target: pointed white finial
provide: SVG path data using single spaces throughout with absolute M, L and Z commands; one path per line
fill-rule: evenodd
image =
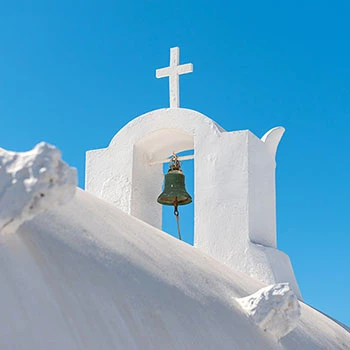
M 170 108 L 179 108 L 179 75 L 193 72 L 193 64 L 191 63 L 179 65 L 180 55 L 180 51 L 179 47 L 175 47 L 170 49 L 170 66 L 156 70 L 156 77 L 158 78 L 169 77 L 170 104 Z
M 267 146 L 273 157 L 275 157 L 278 145 L 285 131 L 284 127 L 276 127 L 274 128 L 273 128 L 267 132 L 265 134 L 261 139 Z

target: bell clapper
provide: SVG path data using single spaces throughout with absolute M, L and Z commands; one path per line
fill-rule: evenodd
M 178 206 L 177 197 L 175 197 L 174 206 L 174 214 L 176 218 L 178 234 L 179 240 L 182 240 L 180 229 L 179 215 Z

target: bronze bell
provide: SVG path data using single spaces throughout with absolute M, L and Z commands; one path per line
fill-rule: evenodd
M 163 205 L 167 205 L 176 207 L 176 209 L 178 205 L 184 205 L 188 204 L 192 202 L 192 198 L 185 188 L 185 177 L 180 168 L 180 163 L 178 159 L 177 155 L 173 154 L 172 163 L 168 172 L 165 176 L 164 191 L 158 196 L 157 202 Z

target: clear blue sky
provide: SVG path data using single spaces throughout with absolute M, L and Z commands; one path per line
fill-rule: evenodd
M 350 3 L 346 1 L 263 1 L 143 1 L 33 1 L 0 2 L 0 108 L 1 132 L 0 147 L 20 151 L 31 149 L 37 142 L 45 140 L 61 148 L 65 161 L 78 168 L 80 185 L 84 187 L 84 159 L 86 150 L 105 147 L 117 131 L 136 116 L 151 110 L 168 106 L 168 79 L 155 80 L 155 69 L 169 65 L 169 47 L 181 46 L 181 63 L 194 62 L 194 73 L 181 77 L 181 106 L 197 110 L 214 119 L 228 131 L 249 129 L 260 137 L 272 127 L 281 125 L 287 128 L 277 154 L 277 210 L 278 246 L 290 256 L 305 301 L 350 325 L 348 298 L 349 294 L 349 259 L 350 231 L 349 227 L 350 173 L 349 140 L 350 118 L 350 50 L 349 45 L 350 23 Z M 191 208 L 184 209 L 182 224 L 186 240 L 191 241 Z M 173 217 L 166 219 L 170 231 L 174 228 Z M 191 190 L 191 174 L 188 168 L 188 186 Z

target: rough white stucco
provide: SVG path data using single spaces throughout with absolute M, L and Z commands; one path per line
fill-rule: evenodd
M 246 297 L 240 298 L 236 298 L 236 300 L 241 306 L 243 310 L 253 322 L 259 326 L 262 330 L 271 334 L 278 340 L 290 333 L 296 327 L 301 314 L 300 311 L 300 305 L 295 294 L 290 288 L 289 283 L 279 283 L 260 289 L 255 293 Z
M 11 152 L 0 148 L 0 233 L 13 233 L 25 222 L 30 220 L 39 214 L 58 205 L 63 205 L 69 202 L 73 198 L 77 183 L 77 178 L 76 169 L 69 167 L 66 163 L 61 160 L 61 152 L 55 147 L 47 143 L 41 142 L 30 151 L 26 152 Z
M 275 180 L 275 153 L 284 129 L 280 127 L 270 130 L 261 140 L 249 131 L 226 132 L 211 119 L 196 111 L 179 108 L 171 108 L 152 111 L 133 120 L 117 133 L 107 148 L 87 152 L 86 165 L 86 190 L 111 203 L 126 212 L 158 228 L 162 226 L 162 207 L 155 201 L 161 190 L 163 180 L 162 165 L 149 163 L 165 158 L 173 152 L 194 149 L 195 186 L 194 201 L 195 212 L 194 237 L 195 246 L 219 261 L 246 273 L 267 284 L 282 282 L 289 282 L 297 297 L 301 296 L 288 255 L 276 249 Z

